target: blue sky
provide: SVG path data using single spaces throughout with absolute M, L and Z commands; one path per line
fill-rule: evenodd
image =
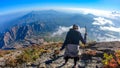
M 53 7 L 68 7 L 87 8 L 99 9 L 106 10 L 118 10 L 120 9 L 119 5 L 120 7 L 119 3 L 120 5 L 120 0 L 0 0 L 0 14 L 9 13 L 9 12 L 22 11 L 26 10 L 30 9 L 28 10 L 33 10 L 37 8 L 46 8 L 50 7 L 48 8 Z

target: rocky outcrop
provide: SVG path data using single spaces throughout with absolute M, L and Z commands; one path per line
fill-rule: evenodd
M 27 34 L 28 28 L 27 26 L 20 26 L 18 30 L 17 31 L 15 40 L 23 40 Z
M 28 28 L 25 26 L 19 26 L 21 27 L 17 26 L 13 26 L 13 27 L 4 33 L 3 36 L 0 37 L 1 39 L 1 41 L 0 42 L 2 47 L 0 48 L 4 47 L 2 48 L 11 47 L 10 45 L 9 47 L 10 44 L 14 42 L 19 40 L 23 40 L 27 34 Z M 4 44 L 1 43 L 4 42 Z
M 15 43 L 16 45 L 16 40 L 18 42 L 19 41 L 23 41 L 21 40 L 27 41 L 31 44 L 35 43 L 33 44 L 37 43 L 35 44 L 40 44 L 44 42 L 44 39 L 42 38 L 38 38 L 40 37 L 35 38 L 33 37 L 39 35 L 39 33 L 50 31 L 55 30 L 50 28 L 53 27 L 46 24 L 38 22 L 35 23 L 22 24 L 16 25 L 14 26 L 5 32 L 6 33 L 0 34 L 0 46 L 1 44 L 0 48 L 11 47 L 10 43 L 11 44 L 12 44 L 13 47 L 15 45 L 11 43 Z M 23 45 L 27 45 L 25 44 L 23 43 Z M 29 40 L 26 40 L 27 39 Z
M 6 32 L 4 36 L 4 40 L 3 38 L 5 46 L 7 46 L 9 44 L 11 43 L 9 42 L 13 41 L 13 38 L 11 36 L 10 32 Z

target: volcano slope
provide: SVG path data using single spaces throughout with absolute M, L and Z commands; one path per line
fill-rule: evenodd
M 79 62 L 78 60 L 77 68 L 104 68 L 102 67 L 106 68 L 108 68 L 110 67 L 106 67 L 106 66 L 103 61 L 105 57 L 104 56 L 105 52 L 106 54 L 110 54 L 114 55 L 115 52 L 120 50 L 120 42 L 116 41 L 114 42 L 96 42 L 88 43 L 85 48 L 80 47 L 82 48 L 80 48 L 80 53 L 81 55 L 79 56 L 80 58 Z M 69 59 L 68 63 L 65 65 L 64 66 L 64 61 L 63 57 L 64 53 L 64 50 L 59 53 L 60 54 L 54 55 L 50 55 L 52 56 L 56 56 L 51 58 L 50 59 L 45 61 L 42 65 L 44 66 L 42 67 L 49 68 L 70 68 L 72 67 L 74 62 L 73 63 L 73 59 Z M 44 58 L 46 57 L 45 55 Z M 41 65 L 40 66 L 41 68 Z
M 32 46 L 24 48 L 13 50 L 11 52 L 7 53 L 4 55 L 1 53 L 2 55 L 0 58 L 0 67 L 10 67 L 27 68 L 31 67 L 38 68 L 72 68 L 74 62 L 73 59 L 69 59 L 68 63 L 64 65 L 63 66 L 64 62 L 63 56 L 64 58 L 64 51 L 66 50 L 60 51 L 59 50 L 61 47 L 63 43 L 61 42 L 55 42 L 57 43 L 51 42 L 53 43 L 49 42 L 51 43 L 39 44 L 41 45 L 35 44 Z M 79 55 L 80 60 L 78 61 L 77 68 L 104 68 L 102 67 L 107 68 L 111 68 L 109 67 L 104 67 L 107 66 L 103 63 L 104 57 L 105 59 L 104 54 L 107 53 L 105 54 L 110 54 L 114 55 L 116 51 L 119 51 L 120 49 L 120 42 L 116 41 L 114 42 L 95 42 L 87 43 L 85 47 L 80 47 L 80 57 Z M 113 68 L 118 68 L 116 67 L 115 67 Z M 1 52 L 2 52 L 2 50 L 0 51 Z M 18 52 L 20 53 L 15 53 Z M 16 54 L 18 55 L 15 55 Z M 10 57 L 12 58 L 9 58 Z

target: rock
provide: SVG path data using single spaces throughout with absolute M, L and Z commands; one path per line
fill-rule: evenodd
M 41 63 L 43 64 L 40 64 L 39 68 L 47 68 L 45 63 Z
M 5 47 L 9 46 L 7 45 L 11 43 L 10 42 L 14 39 L 10 36 L 12 35 L 8 32 L 6 32 L 4 36 L 4 39 Z

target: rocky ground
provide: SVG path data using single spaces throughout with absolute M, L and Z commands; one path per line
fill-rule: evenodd
M 84 48 L 80 48 L 80 52 L 81 56 L 80 55 L 80 60 L 78 61 L 77 68 L 103 68 L 102 60 L 103 58 L 103 54 L 106 53 L 112 53 L 117 50 L 120 50 L 120 42 L 101 42 L 97 43 L 95 42 L 93 43 L 89 43 L 89 45 L 88 45 Z M 54 52 L 50 53 L 43 54 L 42 56 L 33 63 L 31 64 L 23 64 L 22 68 L 23 67 L 24 68 L 72 68 L 73 64 L 73 59 L 69 59 L 68 63 L 65 65 L 63 65 L 64 61 L 63 57 L 64 51 L 64 50 L 60 52 L 58 53 L 60 54 L 55 54 Z M 53 47 L 53 51 L 55 51 L 54 49 Z M 21 68 L 21 67 L 17 67 L 17 68 Z
M 78 61 L 77 68 L 101 68 L 103 65 L 101 61 L 102 60 L 103 52 L 99 51 L 92 50 L 88 48 L 84 49 L 80 49 L 82 50 L 80 51 L 85 53 L 80 56 L 80 60 Z M 68 63 L 65 65 L 63 65 L 64 61 L 63 57 L 64 51 L 63 51 L 55 58 L 50 58 L 48 59 L 40 65 L 40 67 L 49 68 L 72 68 L 74 61 L 73 63 L 73 59 L 69 59 Z M 94 51 L 98 54 L 97 55 L 87 54 L 86 52 L 88 51 Z
M 88 44 L 90 45 L 85 48 L 81 48 L 80 51 L 82 53 L 84 53 L 80 56 L 80 60 L 78 61 L 77 68 L 103 68 L 102 60 L 103 58 L 103 54 L 106 53 L 111 53 L 117 50 L 120 50 L 120 44 L 119 46 L 120 42 L 98 42 L 100 43 L 96 43 Z M 70 59 L 66 65 L 63 65 L 64 62 L 63 57 L 64 51 L 63 51 L 55 58 L 44 61 L 46 62 L 41 65 L 44 65 L 40 67 L 49 68 L 72 68 L 73 64 L 73 59 Z

